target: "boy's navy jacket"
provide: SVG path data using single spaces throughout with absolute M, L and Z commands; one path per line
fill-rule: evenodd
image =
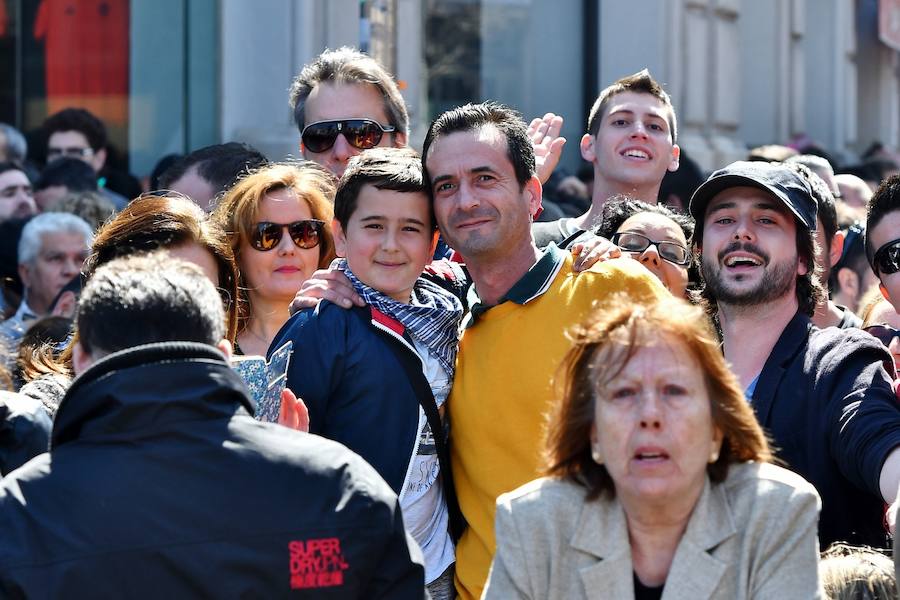
M 402 325 L 369 306 L 344 309 L 323 299 L 315 309 L 301 310 L 292 317 L 276 336 L 270 348 L 278 348 L 288 340 L 293 341 L 293 353 L 288 370 L 286 386 L 307 404 L 310 417 L 309 431 L 340 442 L 359 454 L 377 470 L 398 495 L 402 494 L 416 450 L 420 425 L 420 406 L 434 400 L 422 370 L 422 363 Z M 453 488 L 448 455 L 440 463 L 444 491 L 450 513 L 451 533 L 455 539 L 461 531 L 461 517 Z
M 247 389 L 216 348 L 197 344 L 168 343 L 148 345 L 108 356 L 77 378 L 61 403 L 52 434 L 51 451 L 34 459 L 0 483 L 0 597 L 182 598 L 197 597 L 260 598 L 422 598 L 425 594 L 421 552 L 404 530 L 397 497 L 370 466 L 338 443 L 253 419 Z

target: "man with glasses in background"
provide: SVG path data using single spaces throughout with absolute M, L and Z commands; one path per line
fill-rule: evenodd
M 88 164 L 98 175 L 98 185 L 105 196 L 112 201 L 118 211 L 128 205 L 128 199 L 106 187 L 106 178 L 99 176 L 106 165 L 107 153 L 107 134 L 105 125 L 95 116 L 86 110 L 78 108 L 67 108 L 47 118 L 42 127 L 47 140 L 46 156 L 49 163 L 63 157 L 77 158 Z

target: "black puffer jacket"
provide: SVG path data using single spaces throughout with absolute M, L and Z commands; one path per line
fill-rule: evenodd
M 252 419 L 247 390 L 216 349 L 199 344 L 153 344 L 110 355 L 75 380 L 61 403 L 54 426 L 50 451 L 0 482 L 0 597 L 176 598 L 199 597 L 234 598 L 423 598 L 424 576 L 420 551 L 404 532 L 396 496 L 371 467 L 339 444 Z
M 19 394 L 2 391 L 0 395 L 0 477 L 4 476 L 37 455 L 47 451 L 52 424 L 49 416 L 41 403 Z

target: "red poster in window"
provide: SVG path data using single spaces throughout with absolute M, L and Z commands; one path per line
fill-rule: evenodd
M 44 41 L 46 58 L 46 80 L 48 115 L 68 106 L 80 106 L 90 110 L 109 123 L 123 124 L 127 117 L 129 45 L 129 0 L 41 0 L 34 27 L 34 38 Z

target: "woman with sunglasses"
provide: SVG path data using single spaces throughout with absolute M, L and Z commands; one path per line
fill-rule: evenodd
M 302 283 L 317 269 L 327 267 L 335 255 L 330 225 L 333 215 L 334 183 L 328 172 L 310 162 L 275 164 L 252 172 L 233 186 L 215 209 L 213 216 L 226 230 L 240 270 L 239 319 L 235 350 L 238 354 L 265 355 L 274 336 L 289 317 L 288 306 Z
M 689 278 L 688 271 L 692 261 L 687 241 L 693 233 L 694 223 L 692 218 L 675 212 L 662 205 L 652 205 L 619 195 L 609 199 L 605 204 L 595 233 L 610 240 L 633 258 L 639 261 L 655 275 L 675 297 L 685 297 Z

